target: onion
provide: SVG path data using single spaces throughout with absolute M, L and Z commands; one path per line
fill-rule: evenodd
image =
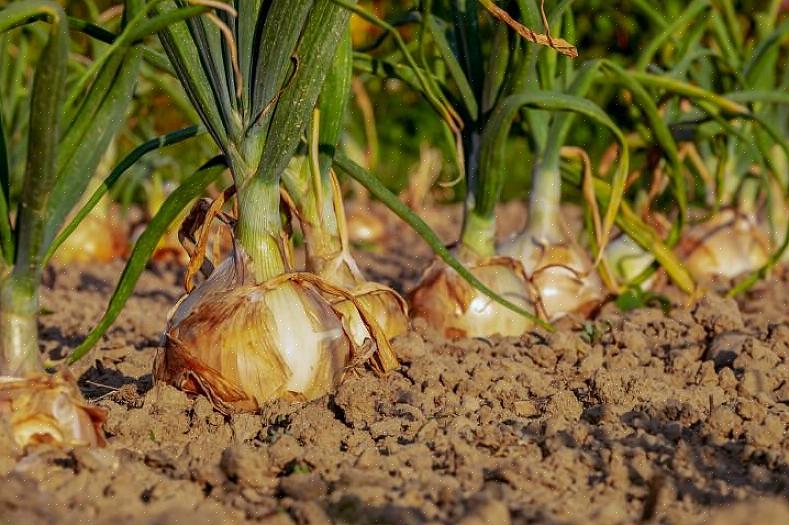
M 104 207 L 98 207 L 94 212 L 86 216 L 75 230 L 63 243 L 53 255 L 51 259 L 52 263 L 58 266 L 65 266 L 71 263 L 105 263 L 121 257 L 125 256 L 128 250 L 128 241 L 112 208 Z
M 244 283 L 237 265 L 225 262 L 203 283 L 181 301 L 170 316 L 164 348 L 157 356 L 154 368 L 154 377 L 190 393 L 206 395 L 221 412 L 256 410 L 268 401 L 280 398 L 308 401 L 320 397 L 335 389 L 349 369 L 369 361 L 376 370 L 385 371 L 396 366 L 397 361 L 380 327 L 359 302 L 349 294 L 314 275 L 303 273 L 286 273 L 260 284 Z M 357 317 L 365 328 L 364 333 L 356 326 Z
M 101 408 L 87 404 L 80 394 L 74 379 L 70 374 L 64 372 L 56 375 L 38 374 L 30 377 L 20 378 L 6 376 L 0 377 L 0 413 L 2 420 L 7 421 L 16 444 L 23 449 L 30 445 L 45 443 L 66 447 L 83 446 L 103 446 L 105 442 L 101 426 L 106 418 L 106 412 Z
M 473 337 L 486 337 L 492 335 L 515 336 L 520 335 L 533 326 L 532 321 L 494 301 L 473 287 L 455 271 L 437 259 L 426 271 L 416 288 L 411 294 L 412 318 L 421 319 L 448 338 Z M 532 295 L 524 277 L 512 260 L 505 257 L 493 257 L 471 264 L 466 264 L 470 272 L 489 288 L 518 306 L 534 311 Z
M 328 261 L 323 261 L 319 268 L 308 268 L 330 283 L 348 291 L 377 322 L 388 340 L 405 333 L 409 327 L 407 303 L 396 291 L 380 283 L 367 281 L 347 248 Z M 351 326 L 351 332 L 357 344 L 362 344 L 368 330 L 365 324 L 359 315 L 356 307 L 352 302 L 344 300 L 335 303 L 336 308 L 352 319 Z M 310 267 L 317 261 L 312 258 Z
M 769 242 L 753 217 L 739 212 L 732 208 L 728 208 L 721 211 L 710 219 L 689 229 L 680 244 L 679 250 L 688 269 L 695 278 L 700 279 L 715 277 L 732 278 L 755 270 L 766 264 L 769 258 Z
M 521 262 L 528 278 L 535 289 L 541 313 L 550 321 L 555 321 L 570 313 L 588 314 L 600 304 L 605 296 L 605 290 L 600 278 L 587 255 L 582 249 L 559 234 L 547 235 L 537 235 L 528 229 L 500 248 L 500 253 L 510 256 Z

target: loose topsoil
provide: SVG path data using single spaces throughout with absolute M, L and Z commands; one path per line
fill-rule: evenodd
M 152 382 L 151 368 L 167 313 L 180 294 L 178 269 L 154 266 L 145 273 L 125 311 L 93 353 L 75 368 L 85 396 L 109 410 L 107 449 L 66 452 L 40 446 L 19 463 L 9 456 L 7 437 L 0 437 L 0 522 L 20 524 L 58 523 L 145 524 L 262 523 L 271 525 L 343 523 L 352 524 L 595 524 L 644 523 L 776 525 L 789 523 L 789 272 L 778 272 L 737 302 L 709 294 L 689 308 L 642 309 L 624 313 L 609 304 L 590 322 L 567 318 L 553 335 L 538 330 L 518 338 L 444 340 L 423 324 L 394 342 L 403 367 L 382 378 L 364 370 L 350 376 L 334 395 L 304 405 L 276 402 L 259 414 L 222 417 L 207 401 Z M 123 265 L 119 264 L 52 271 L 43 294 L 42 334 L 44 349 L 51 358 L 61 357 L 77 345 L 99 318 Z M 371 276 L 407 291 L 430 260 L 429 250 L 402 227 L 392 224 L 393 239 L 381 254 L 360 253 L 361 263 Z M 449 217 L 431 217 L 450 240 L 457 213 L 448 209 Z

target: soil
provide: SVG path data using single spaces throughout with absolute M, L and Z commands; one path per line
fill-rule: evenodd
M 657 523 L 738 525 L 789 524 L 789 272 L 778 272 L 737 302 L 709 294 L 689 308 L 641 309 L 623 313 L 609 303 L 594 320 L 565 319 L 555 334 L 537 330 L 518 338 L 444 340 L 423 324 L 393 343 L 403 367 L 381 379 L 368 370 L 355 373 L 331 396 L 303 405 L 277 401 L 258 414 L 220 415 L 204 397 L 190 398 L 171 387 L 152 384 L 151 367 L 167 313 L 181 293 L 178 270 L 157 265 L 146 271 L 125 311 L 92 354 L 74 368 L 85 396 L 109 410 L 107 449 L 66 452 L 41 445 L 19 462 L 5 454 L 0 437 L 0 522 L 24 524 L 85 523 L 171 524 L 175 523 L 350 524 L 594 524 Z M 44 351 L 56 359 L 75 347 L 99 318 L 123 265 L 119 263 L 50 272 L 43 296 L 42 334 Z M 390 239 L 380 253 L 360 252 L 359 259 L 370 275 L 402 290 L 409 290 L 431 258 L 426 247 L 402 227 L 389 225 Z M 458 211 L 450 208 L 429 218 L 448 241 L 452 238 Z M 504 233 L 518 226 L 520 216 L 509 212 Z

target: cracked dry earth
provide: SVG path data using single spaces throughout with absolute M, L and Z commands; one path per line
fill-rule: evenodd
M 168 309 L 180 294 L 176 272 L 158 267 L 146 271 L 127 309 L 95 351 L 75 368 L 86 396 L 109 410 L 107 449 L 64 452 L 41 446 L 19 463 L 7 455 L 7 438 L 0 437 L 0 522 L 19 524 L 91 523 L 170 524 L 257 523 L 271 525 L 310 524 L 600 524 L 655 523 L 736 525 L 789 524 L 789 271 L 760 284 L 738 303 L 709 294 L 690 309 L 620 311 L 608 304 L 590 325 L 568 318 L 554 334 L 536 331 L 519 338 L 444 340 L 422 324 L 394 342 L 403 367 L 381 379 L 365 370 L 349 378 L 333 396 L 303 405 L 276 402 L 259 414 L 222 417 L 204 397 L 190 398 L 170 387 L 151 384 L 151 365 Z M 122 267 L 118 264 L 103 267 L 81 267 L 54 274 L 43 295 L 42 332 L 46 351 L 55 358 L 74 347 L 98 319 Z M 376 277 L 407 288 L 429 258 L 403 260 L 367 254 L 362 262 Z

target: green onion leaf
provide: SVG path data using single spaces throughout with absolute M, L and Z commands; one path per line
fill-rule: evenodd
M 72 364 L 82 358 L 108 330 L 115 320 L 131 295 L 138 280 L 162 236 L 170 227 L 173 222 L 194 199 L 201 195 L 207 186 L 212 182 L 227 168 L 223 156 L 218 156 L 205 164 L 187 179 L 174 191 L 170 194 L 137 241 L 128 260 L 103 317 L 82 343 L 68 356 L 67 363 Z

